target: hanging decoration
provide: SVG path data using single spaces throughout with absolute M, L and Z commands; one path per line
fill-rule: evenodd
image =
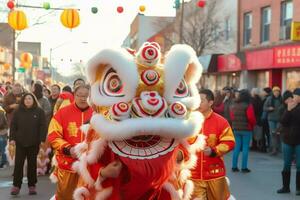
M 71 29 L 73 28 L 77 28 L 75 27 L 79 26 L 80 22 L 80 18 L 78 10 L 74 9 L 66 9 L 62 12 L 61 17 L 61 23 L 66 27 Z
M 14 1 L 11 0 L 7 2 L 7 7 L 12 10 L 13 8 L 14 10 L 15 5 Z
M 50 8 L 50 3 L 49 2 L 45 2 L 43 3 L 43 7 L 45 10 L 49 10 Z
M 123 13 L 124 9 L 122 6 L 118 6 L 117 9 L 118 14 L 119 13 Z
M 8 18 L 8 24 L 15 30 L 19 30 L 19 31 L 23 30 L 28 27 L 28 24 L 26 15 L 23 11 L 19 10 L 13 10 L 9 13 Z
M 98 8 L 96 7 L 92 7 L 91 10 L 92 13 L 94 14 L 98 13 Z
M 197 4 L 197 6 L 201 8 L 205 7 L 206 4 L 206 0 L 199 0 Z
M 3 67 L 5 71 L 9 70 L 11 65 L 9 63 L 5 63 L 3 66 Z
M 140 12 L 144 12 L 146 9 L 147 8 L 143 5 L 141 5 L 140 7 L 139 5 L 139 10 Z
M 23 53 L 22 53 L 20 57 L 20 62 L 21 60 L 20 66 L 26 69 L 28 69 L 32 67 L 32 63 L 33 57 L 31 53 L 25 52 Z

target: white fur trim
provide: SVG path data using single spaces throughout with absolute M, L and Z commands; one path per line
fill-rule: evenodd
M 105 200 L 109 198 L 112 193 L 113 189 L 112 187 L 107 187 L 109 188 L 106 188 L 101 191 L 97 193 L 95 200 Z
M 231 196 L 227 199 L 230 200 L 236 200 L 236 199 L 233 195 L 229 195 Z
M 164 137 L 168 137 L 172 138 L 181 139 L 189 137 L 195 134 L 198 134 L 202 126 L 201 122 L 203 118 L 202 114 L 197 111 L 196 112 L 192 112 L 187 120 L 183 120 L 170 118 L 140 118 L 128 119 L 120 122 L 110 121 L 106 120 L 102 115 L 98 114 L 94 115 L 91 119 L 91 124 L 92 126 L 98 134 L 101 134 L 101 137 L 110 140 L 119 140 L 132 138 L 132 137 L 144 134 L 159 135 Z
M 178 192 L 171 183 L 168 182 L 163 185 L 163 189 L 164 189 L 168 192 L 169 192 L 170 195 L 172 200 L 181 200 L 182 198 Z
M 136 89 L 138 85 L 139 80 L 139 76 L 136 65 L 133 56 L 124 49 L 106 49 L 101 51 L 96 55 L 89 61 L 87 70 L 90 83 L 92 84 L 91 93 L 91 101 L 95 104 L 99 106 L 109 106 L 113 104 L 117 103 L 121 101 L 125 102 L 129 102 L 135 95 Z M 116 71 L 124 86 L 124 91 L 125 97 L 112 97 L 104 96 L 100 95 L 99 90 L 99 81 L 96 80 L 96 75 L 97 69 L 100 64 L 107 65 L 111 66 Z
M 52 158 L 51 166 L 52 165 L 53 166 L 57 166 L 58 164 L 57 159 L 56 161 L 56 157 L 55 154 Z
M 78 188 L 74 191 L 73 196 L 74 200 L 83 200 L 87 198 L 85 197 L 89 197 L 90 194 L 87 188 L 83 187 L 80 187 Z
M 56 195 L 52 196 L 49 200 L 56 200 L 56 196 L 54 196 Z
M 86 159 L 88 164 L 92 164 L 97 162 L 98 160 L 103 154 L 107 146 L 107 141 L 105 139 L 101 138 L 91 142 L 91 146 L 89 151 L 87 153 L 87 157 Z
M 102 182 L 106 179 L 104 178 L 100 175 L 100 172 L 98 176 L 98 177 L 95 183 L 95 189 L 100 191 L 101 190 L 103 189 L 102 184 Z M 99 173 L 101 170 L 100 168 Z
M 91 176 L 87 168 L 86 153 L 84 153 L 80 156 L 79 161 L 78 161 L 74 163 L 73 162 L 72 169 L 77 171 L 78 175 L 79 173 L 83 179 L 88 186 L 88 187 L 92 187 L 93 186 L 95 182 L 93 178 Z
M 50 179 L 52 183 L 57 183 L 58 182 L 58 178 L 57 177 L 54 173 L 55 172 L 52 172 L 49 177 L 49 179 Z
M 191 173 L 189 169 L 182 169 L 180 172 L 179 179 L 181 182 L 185 182 L 191 175 Z
M 80 128 L 82 132 L 83 132 L 86 136 L 90 127 L 90 125 L 89 124 L 85 124 L 80 127 Z
M 184 186 L 183 192 L 183 196 L 182 200 L 190 200 L 192 195 L 194 191 L 194 185 L 192 181 L 191 180 L 187 180 Z
M 82 153 L 86 152 L 88 148 L 88 144 L 84 141 L 85 142 L 78 143 L 76 146 L 75 144 L 74 151 L 78 158 L 80 157 Z
M 164 96 L 169 103 L 173 103 L 179 101 L 187 106 L 188 108 L 193 110 L 198 108 L 200 105 L 200 100 L 196 84 L 199 80 L 201 76 L 202 70 L 202 65 L 200 64 L 195 52 L 190 46 L 186 45 L 174 45 L 171 49 L 166 56 L 165 67 L 165 92 Z M 191 93 L 191 97 L 184 98 L 182 99 L 178 98 L 174 98 L 175 92 L 180 82 L 184 77 L 190 89 Z
M 230 186 L 230 179 L 227 177 L 225 177 L 226 181 L 228 186 Z

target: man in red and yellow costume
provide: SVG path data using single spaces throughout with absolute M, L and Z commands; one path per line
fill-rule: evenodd
M 194 50 L 186 45 L 174 45 L 165 57 L 163 64 L 160 60 L 161 53 L 159 45 L 155 43 L 145 43 L 136 54 L 132 52 L 130 53 L 124 49 L 107 49 L 103 50 L 90 60 L 87 71 L 92 90 L 90 101 L 96 113 L 92 117 L 85 141 L 74 149 L 80 158 L 73 166 L 80 175 L 81 179 L 78 187 L 74 193 L 74 200 L 156 200 L 160 199 L 169 200 L 160 191 L 170 192 L 169 188 L 165 185 L 175 170 L 180 144 L 185 142 L 187 138 L 197 135 L 200 131 L 203 117 L 198 110 L 200 99 L 196 85 L 200 78 L 202 69 Z M 184 197 L 181 192 L 178 197 Z
M 57 163 L 55 169 L 53 173 L 57 180 L 57 188 L 55 198 L 57 200 L 73 200 L 72 195 L 77 185 L 79 177 L 78 175 L 72 168 L 73 163 L 77 161 L 77 157 L 74 151 L 74 146 L 81 142 L 85 139 L 85 135 L 80 128 L 83 124 L 89 121 L 91 117 L 93 112 L 92 108 L 88 105 L 87 100 L 89 93 L 89 86 L 81 85 L 76 88 L 74 93 L 75 101 L 71 104 L 65 107 L 60 109 L 53 117 L 50 123 L 49 127 L 48 140 L 55 152 L 55 159 Z
M 212 107 L 214 100 L 214 96 L 212 92 L 208 89 L 204 89 L 200 91 L 201 102 L 199 110 L 204 115 L 205 119 L 202 129 L 202 134 L 206 135 L 206 148 L 202 151 L 198 152 L 198 158 L 196 168 L 192 170 L 192 175 L 191 177 L 194 183 L 194 193 L 192 199 L 222 200 L 226 200 L 230 198 L 230 193 L 227 182 L 225 177 L 226 173 L 225 166 L 223 160 L 223 155 L 229 152 L 234 148 L 235 142 L 234 136 L 231 128 L 229 124 L 226 119 L 214 112 L 213 113 Z

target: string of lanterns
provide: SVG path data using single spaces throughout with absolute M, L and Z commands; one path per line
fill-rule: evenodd
M 21 10 L 18 8 L 23 7 L 36 8 L 48 10 L 52 9 L 55 10 L 63 10 L 63 11 L 60 18 L 62 25 L 68 28 L 72 29 L 78 27 L 80 24 L 80 15 L 78 11 L 80 10 L 76 9 L 72 9 L 52 8 L 49 2 L 44 2 L 41 7 L 37 6 L 22 5 L 16 4 L 14 0 L 10 0 L 7 2 L 7 6 L 10 10 L 9 14 L 8 15 L 8 22 L 11 27 L 15 30 L 21 31 L 22 30 L 26 29 L 28 26 L 28 21 L 25 13 Z M 197 6 L 203 8 L 206 4 L 206 0 L 199 0 L 197 4 Z M 119 5 L 116 9 L 117 13 L 122 14 L 124 11 L 124 7 Z M 146 10 L 146 6 L 144 5 L 140 5 L 138 9 L 140 13 L 144 13 Z M 175 0 L 174 3 L 174 8 L 178 9 L 180 4 L 180 0 Z M 93 7 L 92 6 L 91 11 L 94 15 L 98 13 L 98 9 L 97 7 Z

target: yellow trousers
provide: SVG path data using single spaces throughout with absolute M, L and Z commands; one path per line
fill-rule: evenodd
M 199 180 L 193 180 L 194 184 L 194 192 L 192 196 L 192 199 L 203 200 L 226 200 L 230 197 L 230 193 L 228 185 L 226 180 L 224 176 L 223 178 L 212 180 L 205 181 Z
M 73 193 L 77 186 L 79 175 L 76 173 L 56 168 L 57 172 L 57 179 L 58 179 L 56 191 L 56 200 L 73 200 Z

